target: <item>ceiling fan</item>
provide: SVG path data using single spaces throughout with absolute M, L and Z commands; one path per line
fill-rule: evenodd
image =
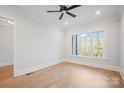
M 51 10 L 47 11 L 47 13 L 60 12 L 62 12 L 59 18 L 60 21 L 63 17 L 64 13 L 64 12 L 70 16 L 74 18 L 76 17 L 76 15 L 70 12 L 69 11 L 78 7 L 82 5 L 73 5 L 69 7 L 68 7 L 64 5 L 59 5 L 60 9 L 61 10 Z

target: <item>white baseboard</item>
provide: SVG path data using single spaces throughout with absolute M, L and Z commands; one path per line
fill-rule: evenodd
M 33 72 L 37 71 L 44 68 L 54 65 L 55 65 L 61 62 L 62 61 L 54 61 L 52 62 L 47 62 L 47 64 L 42 64 L 37 66 L 24 69 L 18 70 L 19 71 L 15 72 L 14 77 L 16 77 L 27 74 Z
M 122 68 L 120 71 L 120 74 L 123 80 L 124 80 L 124 72 Z
M 65 61 L 78 64 L 92 66 L 93 67 L 106 69 L 120 72 L 120 67 L 116 66 L 112 66 L 108 65 L 98 64 L 86 62 L 81 62 L 83 63 L 79 62 L 76 62 L 72 60 L 63 60 L 63 61 L 67 62 Z

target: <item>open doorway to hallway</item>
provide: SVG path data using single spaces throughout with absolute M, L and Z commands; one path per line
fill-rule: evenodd
M 1 17 L 0 15 L 0 80 L 8 79 L 9 78 L 13 77 L 13 71 L 14 73 L 13 67 L 14 63 L 13 48 L 13 27 L 14 21 L 5 17 Z

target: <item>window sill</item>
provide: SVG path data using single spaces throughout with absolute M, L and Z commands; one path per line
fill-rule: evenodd
M 94 57 L 90 57 L 77 55 L 69 55 L 72 57 L 78 57 L 82 58 L 89 59 L 102 60 L 107 60 L 107 58 L 103 57 L 105 58 Z

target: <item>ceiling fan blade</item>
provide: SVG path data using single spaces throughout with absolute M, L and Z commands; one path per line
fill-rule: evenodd
M 78 7 L 82 5 L 73 5 L 69 7 L 68 6 L 67 11 Z
M 59 16 L 59 20 L 61 20 L 64 14 L 65 13 L 61 13 L 60 18 Z
M 76 17 L 76 15 L 67 11 L 66 14 L 67 14 L 73 17 Z
M 63 5 L 59 5 L 61 9 L 63 6 Z
M 62 12 L 59 10 L 52 10 L 54 11 L 50 10 L 52 11 L 47 11 L 48 13 L 55 12 Z

